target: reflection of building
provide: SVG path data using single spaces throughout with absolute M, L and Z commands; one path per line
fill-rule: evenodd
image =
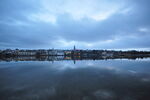
M 66 56 L 65 55 L 64 60 L 71 60 L 72 59 L 71 56 Z

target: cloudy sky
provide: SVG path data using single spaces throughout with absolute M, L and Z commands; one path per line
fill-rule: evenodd
M 150 0 L 0 0 L 0 49 L 11 48 L 35 49 L 42 48 L 55 48 L 68 49 L 73 48 L 73 45 L 76 45 L 77 48 L 86 49 L 131 49 L 146 50 L 150 50 L 150 5 Z

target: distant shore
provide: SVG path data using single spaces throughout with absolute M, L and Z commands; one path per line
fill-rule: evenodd
M 7 49 L 5 50 L 0 50 L 0 61 L 33 61 L 45 61 L 62 60 L 95 60 L 112 59 L 130 59 L 145 58 L 149 58 L 150 56 L 150 51 L 134 51 L 136 50 L 128 51 L 123 51 L 105 50 L 72 50 L 66 50 L 50 49 L 46 50 L 42 49 L 38 50 L 21 50 L 17 49 L 15 50 Z

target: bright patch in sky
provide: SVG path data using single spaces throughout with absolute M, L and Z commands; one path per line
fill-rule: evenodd
M 41 9 L 39 13 L 32 14 L 31 18 L 32 16 L 33 18 L 31 19 L 36 19 L 45 22 L 49 22 L 56 23 L 57 19 L 58 16 L 60 15 L 67 14 L 73 18 L 75 20 L 81 20 L 85 18 L 91 19 L 96 21 L 100 21 L 105 20 L 112 16 L 114 14 L 118 13 L 122 10 L 123 10 L 125 6 L 122 2 L 118 0 L 115 2 L 109 2 L 106 0 L 73 0 L 75 1 L 68 0 L 58 1 L 60 0 L 53 1 L 55 0 L 43 0 Z
M 142 27 L 144 28 L 139 28 L 139 31 L 142 32 L 149 32 L 149 30 L 150 29 L 146 28 Z
M 39 13 L 35 14 L 31 14 L 29 17 L 29 19 L 36 22 L 41 21 L 47 23 L 57 24 L 56 23 L 56 17 L 50 14 L 46 13 Z
M 0 48 L 4 49 L 9 48 L 41 48 L 60 48 L 71 49 L 75 44 L 78 48 L 85 49 L 130 49 L 135 48 L 141 50 L 141 49 L 145 50 L 150 48 L 150 22 L 149 20 L 150 16 L 149 7 L 150 1 L 148 0 L 37 0 L 1 0 L 0 7 Z

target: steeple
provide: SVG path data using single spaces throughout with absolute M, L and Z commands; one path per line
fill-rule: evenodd
M 76 49 L 74 44 L 74 46 L 74 52 Z

